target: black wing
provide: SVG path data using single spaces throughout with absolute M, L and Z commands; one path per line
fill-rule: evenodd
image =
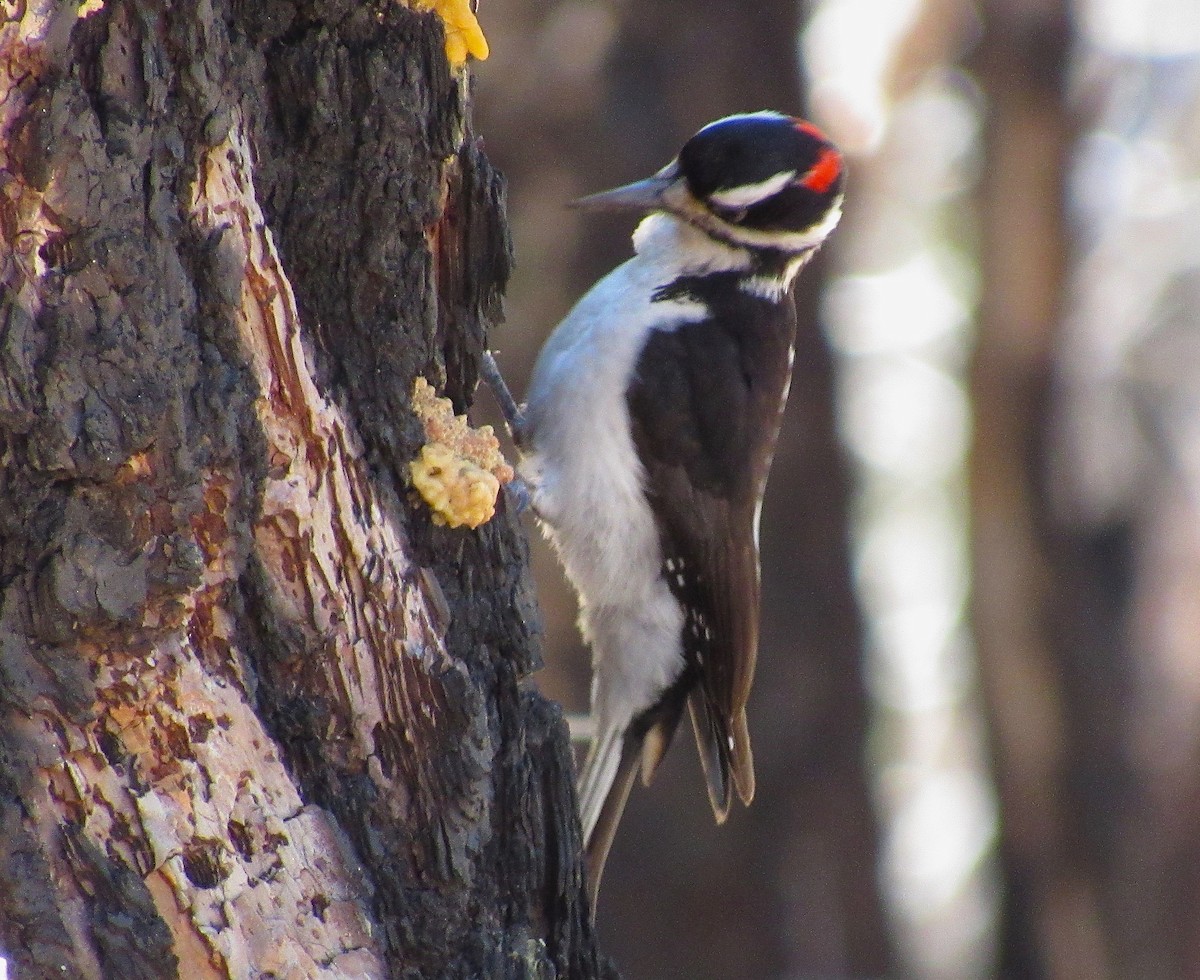
M 745 803 L 753 796 L 754 778 L 745 714 L 757 650 L 760 585 L 754 521 L 774 449 L 790 372 L 796 313 L 789 294 L 774 302 L 738 288 L 735 275 L 679 280 L 657 297 L 667 301 L 682 296 L 703 303 L 711 312 L 706 320 L 652 333 L 640 356 L 627 394 L 634 442 L 646 474 L 648 497 L 660 526 L 664 576 L 685 610 L 684 643 L 688 681 L 664 692 L 664 702 L 646 714 L 649 753 L 644 754 L 643 776 L 648 780 L 677 723 L 684 699 L 688 702 L 716 816 L 723 821 L 731 799 L 730 775 Z

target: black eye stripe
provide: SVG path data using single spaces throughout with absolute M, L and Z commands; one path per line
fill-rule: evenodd
M 745 209 L 739 224 L 748 228 L 765 230 L 800 231 L 810 227 L 828 213 L 829 195 L 816 195 L 802 187 L 793 184 L 786 187 L 775 195 Z M 840 192 L 841 180 L 832 185 L 834 194 Z
M 749 209 L 745 207 L 727 207 L 710 202 L 709 209 L 724 221 L 730 224 L 740 224 L 746 217 Z

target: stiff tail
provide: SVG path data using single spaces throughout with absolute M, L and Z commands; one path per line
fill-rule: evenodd
M 744 710 L 727 722 L 712 708 L 702 688 L 695 688 L 689 694 L 688 705 L 713 812 L 718 823 L 723 823 L 728 815 L 734 786 L 742 802 L 748 805 L 753 798 L 755 786 L 752 756 Z
M 652 724 L 625 729 L 609 728 L 597 734 L 578 779 L 579 802 L 587 868 L 590 906 L 594 918 L 600 881 L 628 797 L 640 770 L 648 784 L 667 748 L 683 707 L 681 701 L 674 701 L 674 709 L 660 713 Z M 687 700 L 711 802 L 718 824 L 727 818 L 734 788 L 745 805 L 751 802 L 755 789 L 752 757 L 744 710 L 727 721 L 711 705 L 701 688 L 690 691 Z
M 628 797 L 639 770 L 641 759 L 641 738 L 614 729 L 600 733 L 589 752 L 579 779 L 580 809 L 588 876 L 588 889 L 591 912 L 595 917 L 600 879 Z

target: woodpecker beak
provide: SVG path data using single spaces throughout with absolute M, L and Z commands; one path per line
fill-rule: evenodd
M 659 210 L 670 210 L 663 196 L 678 181 L 678 175 L 673 167 L 649 178 L 606 191 L 590 195 L 572 202 L 570 206 L 578 209 L 596 211 L 636 212 L 643 213 Z

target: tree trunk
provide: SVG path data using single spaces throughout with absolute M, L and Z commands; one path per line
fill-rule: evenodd
M 971 477 L 974 566 L 973 614 L 982 683 L 988 709 L 1002 825 L 999 851 L 1005 891 L 1001 928 L 1000 973 L 1012 978 L 1102 978 L 1115 976 L 1102 923 L 1103 884 L 1096 878 L 1080 776 L 1109 751 L 1090 714 L 1112 707 L 1093 648 L 1064 644 L 1054 630 L 1055 608 L 1072 586 L 1052 551 L 1043 496 L 1041 456 L 1068 251 L 1063 212 L 1063 182 L 1072 132 L 1063 94 L 1069 48 L 1068 12 L 1059 0 L 986 4 L 986 31 L 977 57 L 980 79 L 989 102 L 980 208 L 983 285 L 972 387 L 977 422 Z
M 1005 964 L 1011 977 L 1172 979 L 1195 977 L 1200 934 L 1198 856 L 1200 717 L 1196 626 L 1200 613 L 1200 476 L 1194 464 L 1200 352 L 1195 341 L 1200 292 L 1195 241 L 1200 208 L 1193 190 L 1199 165 L 1194 41 L 1183 31 L 1177 56 L 1163 58 L 1173 22 L 1148 5 L 1137 26 L 1101 17 L 1081 19 L 1079 39 L 1065 38 L 1066 9 L 1051 2 L 1040 20 L 1010 23 L 1009 71 L 989 76 L 990 95 L 1009 108 L 1009 124 L 992 125 L 995 167 L 1024 197 L 995 187 L 999 212 L 1051 223 L 1049 235 L 1022 224 L 994 223 L 1006 236 L 993 253 L 994 313 L 1031 308 L 1037 317 L 985 317 L 983 331 L 993 370 L 1006 332 L 1028 341 L 1008 364 L 1023 396 L 1015 399 L 998 374 L 979 415 L 993 433 L 1005 425 L 1019 438 L 984 445 L 980 457 L 979 607 L 994 612 L 982 621 L 984 667 L 991 679 L 1008 890 Z M 1036 176 L 1062 173 L 1072 166 L 1070 250 L 1061 241 L 1062 186 Z M 1030 38 L 1042 37 L 1040 65 L 1018 74 L 1011 66 Z M 1072 50 L 1074 120 L 1065 112 L 1060 81 Z M 995 275 L 1019 256 L 1048 276 Z M 1004 490 L 1021 504 L 1007 528 L 996 519 Z M 1068 162 L 1063 147 L 1074 125 L 1084 131 Z M 1171 165 L 1142 172 L 1129 162 L 1161 158 Z M 1021 629 L 994 616 L 1002 606 Z M 1039 123 L 1019 130 L 1011 120 Z
M 391 3 L 209 0 L 182 7 L 158 0 L 76 4 L 26 0 L 0 29 L 0 282 L 0 948 L 19 977 L 524 977 L 605 975 L 583 902 L 571 754 L 557 709 L 519 684 L 539 663 L 523 536 L 507 512 L 475 532 L 436 526 L 407 489 L 407 465 L 425 437 L 409 406 L 414 377 L 425 375 L 464 411 L 475 385 L 475 365 L 509 270 L 502 185 L 468 131 L 466 80 L 447 67 L 439 19 Z

